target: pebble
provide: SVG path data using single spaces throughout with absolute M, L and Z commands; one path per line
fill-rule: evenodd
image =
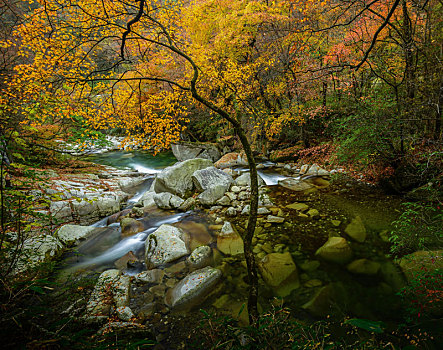
M 270 223 L 283 223 L 285 219 L 282 217 L 270 215 L 267 218 L 267 222 Z
M 310 288 L 318 287 L 322 285 L 322 281 L 317 279 L 312 279 L 310 280 L 305 283 L 304 284 L 305 287 Z
M 236 193 L 237 193 L 241 192 L 241 188 L 238 186 L 235 185 L 231 187 L 231 192 Z

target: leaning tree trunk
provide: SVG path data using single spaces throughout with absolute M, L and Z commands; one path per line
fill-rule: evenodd
M 256 166 L 251 146 L 243 128 L 238 120 L 223 109 L 217 106 L 200 95 L 197 90 L 196 85 L 198 74 L 198 68 L 190 57 L 181 52 L 182 55 L 190 62 L 194 69 L 194 76 L 191 81 L 190 88 L 193 98 L 217 113 L 226 120 L 233 126 L 236 133 L 239 137 L 247 158 L 250 172 L 251 188 L 250 210 L 247 228 L 243 236 L 244 252 L 247 265 L 249 289 L 248 302 L 248 310 L 249 320 L 251 325 L 255 324 L 259 316 L 257 304 L 258 298 L 258 279 L 257 268 L 252 248 L 252 240 L 255 230 L 257 218 L 258 200 L 258 179 Z
M 257 321 L 258 315 L 258 309 L 257 305 L 258 297 L 258 279 L 256 261 L 252 249 L 252 241 L 254 234 L 257 220 L 258 200 L 259 196 L 258 189 L 258 179 L 256 165 L 250 144 L 243 129 L 240 127 L 234 129 L 235 130 L 240 139 L 247 158 L 250 172 L 251 189 L 250 210 L 247 227 L 244 236 L 243 234 L 244 252 L 247 265 L 249 286 L 248 305 L 249 320 L 251 325 Z

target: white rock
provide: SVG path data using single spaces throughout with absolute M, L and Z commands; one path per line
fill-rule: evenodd
M 233 185 L 230 190 L 234 193 L 238 193 L 242 190 L 241 189 L 239 186 Z
M 268 215 L 267 220 L 268 223 L 283 223 L 285 219 L 282 217 L 275 216 L 271 215 Z
M 210 160 L 197 158 L 177 163 L 172 166 L 166 168 L 157 175 L 154 188 L 156 193 L 169 192 L 182 197 L 189 195 L 194 187 L 194 184 L 192 180 L 192 176 L 195 171 L 207 168 L 213 165 Z
M 237 210 L 233 207 L 229 207 L 226 212 L 226 214 L 225 212 L 226 216 L 234 217 L 237 216 Z
M 201 192 L 205 191 L 216 186 L 226 186 L 225 193 L 234 181 L 232 177 L 221 170 L 212 166 L 207 168 L 195 171 L 192 176 L 192 179 L 197 190 Z
M 224 206 L 229 206 L 231 203 L 231 201 L 229 197 L 225 195 L 223 197 L 219 199 L 216 203 L 219 205 Z
M 265 215 L 271 213 L 270 210 L 265 207 L 259 207 L 257 213 L 259 215 Z
M 328 176 L 330 175 L 329 171 L 327 171 L 316 164 L 312 164 L 307 171 L 303 173 L 305 177 L 306 176 Z M 302 174 L 302 171 L 299 172 Z
M 186 233 L 182 230 L 176 227 L 167 224 L 163 224 L 155 231 L 149 235 L 145 243 L 145 253 L 146 265 L 150 268 L 156 267 L 175 260 L 190 253 L 190 252 L 185 242 L 186 238 Z
M 56 237 L 65 245 L 70 245 L 88 237 L 88 235 L 96 228 L 92 226 L 84 226 L 67 224 L 58 229 L 55 233 L 55 237 Z
M 50 207 L 49 209 L 51 214 L 55 219 L 64 221 L 64 222 L 73 220 L 72 215 L 72 210 L 69 202 L 67 201 L 56 201 L 50 203 Z
M 41 235 L 25 240 L 21 249 L 20 257 L 19 256 L 14 269 L 14 273 L 18 273 L 23 272 L 38 265 L 42 263 L 50 260 L 56 256 L 60 252 L 63 247 L 62 243 L 56 238 L 52 236 L 46 235 Z
M 131 319 L 135 317 L 135 316 L 131 309 L 127 306 L 122 306 L 124 307 L 119 307 L 116 309 L 116 313 L 118 318 L 123 321 L 128 321 Z
M 172 289 L 168 293 L 166 297 L 166 304 L 173 308 L 187 304 L 192 304 L 196 301 L 202 302 L 205 296 L 211 292 L 222 275 L 221 270 L 210 267 L 206 267 L 204 268 L 193 272 L 182 280 Z
M 138 201 L 137 204 L 138 204 L 142 207 L 148 207 L 156 205 L 154 199 L 154 197 L 156 193 L 153 191 L 146 191 Z
M 184 201 L 183 199 L 171 193 L 165 192 L 161 192 L 163 193 L 158 193 L 153 196 L 153 199 L 155 203 L 159 208 L 164 209 L 175 209 L 179 207 Z

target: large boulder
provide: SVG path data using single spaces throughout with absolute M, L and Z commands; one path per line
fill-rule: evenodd
M 197 190 L 197 191 L 202 192 L 207 190 L 216 186 L 222 186 L 226 187 L 225 191 L 227 191 L 232 183 L 234 181 L 232 177 L 221 170 L 212 166 L 207 168 L 200 170 L 195 171 L 192 176 L 192 179 Z
M 354 240 L 361 243 L 365 241 L 367 234 L 366 229 L 364 225 L 360 216 L 358 216 L 352 220 L 347 226 L 345 229 L 345 233 Z
M 172 152 L 178 161 L 183 161 L 191 159 L 199 158 L 211 160 L 213 163 L 220 159 L 221 155 L 220 151 L 217 146 L 217 144 L 211 143 L 203 143 L 183 142 L 171 143 Z
M 129 306 L 130 276 L 122 275 L 121 271 L 116 269 L 112 269 L 104 272 L 99 276 L 97 283 L 86 306 L 87 315 L 91 318 L 100 320 L 100 318 L 110 316 L 111 307 L 113 306 L 117 309 L 123 310 Z
M 115 287 L 119 280 L 121 275 L 121 271 L 116 269 L 112 269 L 103 272 L 99 277 L 94 289 L 88 302 L 86 306 L 86 310 L 88 315 L 93 317 L 102 316 L 109 316 L 110 314 L 111 307 L 113 303 L 113 293 L 112 291 Z
M 223 253 L 227 255 L 236 255 L 244 253 L 244 248 L 242 239 L 235 229 L 233 227 L 230 222 L 226 221 L 223 226 L 220 233 L 218 234 L 217 241 L 217 248 Z
M 62 243 L 67 246 L 69 246 L 81 240 L 85 239 L 89 237 L 92 231 L 96 228 L 92 226 L 84 226 L 67 224 L 61 227 L 55 232 L 54 236 Z
M 213 165 L 211 161 L 206 159 L 196 158 L 177 163 L 172 166 L 166 168 L 158 174 L 154 186 L 155 193 L 169 192 L 180 197 L 189 197 L 194 187 L 192 176 L 195 171 L 207 168 Z
M 250 173 L 248 172 L 243 173 L 243 174 L 236 178 L 235 183 L 238 186 L 250 186 L 251 184 L 251 182 Z M 262 177 L 258 174 L 257 173 L 258 179 L 258 186 L 261 186 L 265 185 L 265 182 Z
M 345 239 L 341 237 L 330 237 L 326 243 L 316 251 L 315 255 L 327 261 L 341 264 L 345 264 L 351 260 L 353 254 L 351 249 L 349 245 Z
M 435 251 L 417 251 L 411 254 L 407 255 L 400 259 L 399 265 L 405 276 L 409 282 L 414 279 L 417 273 L 427 271 L 433 271 L 437 269 L 443 270 L 443 250 L 437 250 Z
M 266 284 L 273 288 L 276 294 L 281 297 L 285 297 L 291 293 L 291 291 L 299 287 L 300 283 L 298 277 L 297 269 L 290 253 L 286 252 L 287 253 L 272 253 L 267 255 L 260 261 L 259 266 L 260 272 Z
M 228 153 L 224 155 L 214 164 L 217 168 L 221 169 L 228 168 L 236 166 L 244 166 L 248 165 L 247 159 L 245 154 L 243 152 L 241 153 L 231 152 L 233 153 Z
M 165 300 L 167 305 L 173 308 L 181 306 L 183 307 L 188 306 L 192 306 L 197 302 L 201 303 L 210 292 L 214 290 L 214 287 L 222 276 L 222 272 L 218 269 L 211 267 L 207 267 L 195 271 L 188 275 L 167 293 Z
M 163 192 L 161 193 L 156 193 L 153 197 L 154 201 L 157 206 L 158 207 L 162 209 L 176 209 L 182 205 L 184 201 L 182 198 L 171 193 L 167 192 Z
M 145 254 L 146 266 L 150 269 L 176 260 L 190 253 L 190 252 L 185 242 L 187 240 L 186 233 L 179 228 L 167 224 L 163 224 L 155 231 L 148 236 L 145 243 Z
M 52 236 L 48 235 L 41 235 L 25 240 L 21 249 L 20 256 L 19 256 L 15 266 L 14 273 L 18 273 L 23 272 L 29 269 L 37 266 L 45 262 L 47 262 L 53 259 L 60 253 L 63 246 L 61 242 L 56 238 Z
M 77 218 L 80 224 L 89 224 L 102 217 L 108 216 L 120 211 L 120 207 L 121 203 L 127 199 L 129 195 L 121 191 L 117 191 L 113 193 L 108 195 L 101 195 L 95 198 L 89 199 L 77 200 L 73 200 L 71 203 L 73 211 L 73 215 Z

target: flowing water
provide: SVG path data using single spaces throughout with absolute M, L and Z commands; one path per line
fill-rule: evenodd
M 375 189 L 362 184 L 337 181 L 327 188 L 306 194 L 291 191 L 277 185 L 278 181 L 287 177 L 265 164 L 266 168 L 258 171 L 270 189 L 270 197 L 285 213 L 285 223 L 281 225 L 266 224 L 264 216 L 258 219 L 262 229 L 253 242 L 260 246 L 258 256 L 273 252 L 289 251 L 297 266 L 301 286 L 284 299 L 286 304 L 296 310 L 309 301 L 323 286 L 334 285 L 333 297 L 337 308 L 344 313 L 375 319 L 389 319 L 398 317 L 398 302 L 390 278 L 397 273 L 387 255 L 389 248 L 388 244 L 382 241 L 379 235 L 383 230 L 389 230 L 391 222 L 398 217 L 401 200 L 397 197 L 387 196 Z M 166 223 L 181 227 L 191 235 L 190 243 L 191 249 L 206 243 L 214 249 L 214 265 L 222 269 L 224 277 L 221 290 L 205 302 L 204 306 L 219 305 L 222 298 L 225 302 L 221 311 L 236 316 L 247 298 L 246 271 L 242 257 L 223 256 L 216 248 L 216 235 L 209 218 L 205 212 L 193 212 L 181 213 L 152 209 L 141 220 L 146 230 L 130 237 L 122 237 L 119 223 L 108 224 L 107 218 L 96 223 L 97 233 L 77 247 L 77 251 L 66 259 L 69 272 L 81 269 L 100 271 L 113 267 L 116 260 L 131 251 L 142 261 L 144 260 L 144 242 L 149 234 L 162 224 Z M 372 276 L 355 275 L 347 271 L 346 267 L 317 260 L 314 252 L 330 237 L 343 235 L 344 228 L 355 216 L 360 216 L 367 228 L 369 238 L 363 243 L 350 242 L 355 257 L 363 257 L 379 263 L 386 271 Z M 153 174 L 176 161 L 170 154 L 153 157 L 141 152 L 113 152 L 106 154 L 93 155 L 89 159 L 95 162 L 122 168 L 129 168 Z M 312 218 L 284 208 L 294 201 L 305 203 L 311 208 L 319 211 L 320 215 Z M 267 309 L 275 294 L 273 288 L 260 283 L 260 306 Z M 146 182 L 128 202 L 128 209 L 138 200 L 149 187 L 150 182 Z M 231 219 L 233 223 L 245 227 L 246 216 Z M 133 270 L 129 269 L 125 273 L 134 274 L 145 268 L 139 266 Z M 339 221 L 338 226 L 332 224 L 332 220 Z

